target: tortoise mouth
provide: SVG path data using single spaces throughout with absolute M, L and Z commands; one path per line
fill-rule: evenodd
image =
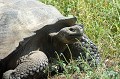
M 71 37 L 75 37 L 73 38 L 81 37 L 83 35 L 81 34 L 71 34 L 67 36 Z

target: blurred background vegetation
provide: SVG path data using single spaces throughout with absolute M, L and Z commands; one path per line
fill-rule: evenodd
M 77 23 L 82 24 L 84 25 L 85 31 L 85 32 L 87 35 L 98 47 L 103 60 L 110 59 L 109 63 L 110 62 L 116 62 L 118 61 L 117 65 L 113 64 L 114 68 L 117 66 L 119 68 L 117 69 L 119 73 L 117 74 L 120 74 L 120 70 L 119 72 L 120 66 L 120 0 L 38 0 L 40 1 L 44 2 L 43 3 L 55 6 L 64 16 L 69 16 L 73 15 L 73 16 L 77 17 L 78 20 Z M 111 79 L 118 79 L 118 77 L 112 78 L 111 76 Z M 101 79 L 103 78 L 92 78 L 95 79 Z M 108 79 L 109 78 L 105 78 L 103 79 Z M 97 74 L 99 74 L 98 72 Z M 87 79 L 89 79 L 88 77 Z

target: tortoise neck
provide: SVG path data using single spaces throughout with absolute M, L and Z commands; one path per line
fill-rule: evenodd
M 53 44 L 53 48 L 54 48 L 56 52 L 60 53 L 64 52 L 64 51 L 67 47 L 65 43 L 62 42 L 57 38 L 56 37 L 54 38 L 55 37 L 51 38 Z

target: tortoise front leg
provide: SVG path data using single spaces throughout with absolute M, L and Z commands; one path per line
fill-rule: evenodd
M 45 73 L 43 71 L 48 64 L 48 58 L 47 57 L 43 52 L 39 51 L 32 51 L 31 53 L 20 58 L 19 62 L 18 60 L 19 64 L 14 70 L 12 70 L 6 71 L 3 75 L 3 79 L 35 79 L 40 75 L 41 76 Z
M 67 49 L 65 50 L 64 55 L 67 57 L 65 58 L 69 60 L 71 56 L 69 52 L 70 52 L 71 52 L 73 59 L 77 59 L 79 56 L 82 60 L 83 58 L 86 62 L 87 59 L 87 61 L 90 65 L 91 66 L 95 66 L 99 64 L 101 59 L 100 56 L 97 46 L 84 34 L 83 35 L 80 39 L 77 39 L 78 41 L 72 44 L 69 44 L 68 46 L 70 50 L 70 51 Z

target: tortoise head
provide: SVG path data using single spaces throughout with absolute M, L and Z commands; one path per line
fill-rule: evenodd
M 62 42 L 63 43 L 67 44 L 71 44 L 77 41 L 76 38 L 80 38 L 83 34 L 83 26 L 81 25 L 72 25 L 74 26 L 66 27 L 62 28 L 59 32 L 54 33 L 50 33 L 49 35 L 55 38 L 57 39 L 55 40 L 58 40 Z

